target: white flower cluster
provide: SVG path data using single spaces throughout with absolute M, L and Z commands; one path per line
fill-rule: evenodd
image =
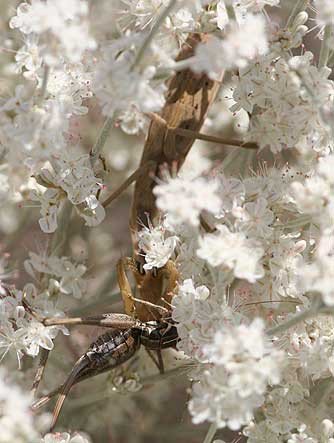
M 0 299 L 0 346 L 3 358 L 8 352 L 16 354 L 19 364 L 24 353 L 33 357 L 38 355 L 40 348 L 50 350 L 54 348 L 53 340 L 60 330 L 63 334 L 68 334 L 67 328 L 63 326 L 43 326 L 42 317 L 61 317 L 65 315 L 58 307 L 58 297 L 62 295 L 71 295 L 77 298 L 81 297 L 82 293 L 87 288 L 82 276 L 87 268 L 83 265 L 75 266 L 67 257 L 45 257 L 30 252 L 30 258 L 24 264 L 27 272 L 37 281 L 43 281 L 43 284 L 36 285 L 27 282 L 22 291 L 8 287 L 4 289 L 4 293 Z M 49 278 L 40 280 L 41 275 Z
M 89 2 L 85 0 L 29 0 L 9 6 L 11 17 L 0 16 L 0 30 L 6 30 L 2 50 L 0 114 L 0 229 L 5 247 L 14 251 L 0 257 L 0 345 L 2 362 L 13 369 L 11 354 L 21 362 L 27 356 L 36 357 L 41 349 L 52 350 L 57 333 L 68 333 L 64 326 L 44 326 L 43 317 L 63 317 L 73 299 L 80 299 L 88 291 L 83 277 L 90 265 L 77 264 L 71 257 L 85 243 L 93 261 L 104 247 L 103 224 L 86 236 L 79 227 L 101 225 L 105 217 L 104 191 L 110 182 L 124 180 L 115 151 L 118 145 L 133 168 L 138 162 L 134 136 L 147 127 L 148 117 L 164 108 L 168 88 L 168 112 L 173 113 L 172 95 L 183 114 L 196 118 L 201 99 L 205 103 L 205 80 L 200 91 L 193 91 L 189 80 L 185 91 L 194 97 L 194 108 L 178 101 L 176 82 L 169 81 L 176 72 L 186 69 L 190 79 L 203 73 L 220 82 L 225 71 L 224 88 L 209 113 L 201 138 L 210 129 L 232 149 L 200 143 L 195 147 L 197 159 L 194 168 L 188 156 L 183 170 L 155 178 L 154 194 L 159 215 L 145 227 L 132 235 L 145 259 L 144 270 L 162 268 L 173 259 L 180 277 L 171 309 L 180 339 L 176 348 L 194 365 L 189 377 L 193 380 L 189 409 L 194 423 L 211 422 L 212 426 L 241 432 L 249 443 L 334 443 L 334 410 L 331 393 L 334 374 L 334 322 L 332 315 L 334 300 L 334 134 L 334 84 L 332 77 L 334 38 L 334 2 L 327 0 L 284 2 L 277 0 L 239 0 L 197 1 L 135 0 Z M 0 443 L 38 441 L 41 437 L 27 411 L 28 401 L 17 389 L 5 385 L 6 374 L 0 371 Z M 28 207 L 32 203 L 40 208 L 39 227 L 51 237 L 49 254 L 22 253 L 17 242 L 30 237 L 39 215 Z M 87 435 L 64 433 L 46 434 L 41 443 L 89 443 Z M 175 58 L 190 32 L 205 37 L 189 59 Z M 23 261 L 27 276 L 8 271 L 11 257 Z M 308 32 L 310 5 L 318 32 Z M 114 273 L 110 273 L 108 260 L 108 290 L 113 291 Z M 98 120 L 103 118 L 106 122 L 94 143 Z M 160 158 L 162 140 L 150 147 Z M 100 269 L 96 269 L 94 289 L 99 287 Z M 106 155 L 106 143 L 110 130 L 114 133 Z M 290 13 L 286 23 L 279 17 L 282 11 Z M 321 38 L 319 43 L 302 41 L 307 32 L 309 40 Z M 67 223 L 69 237 L 60 238 Z M 105 406 L 110 416 L 115 405 Z
M 31 396 L 25 393 L 16 385 L 10 382 L 8 374 L 1 367 L 0 374 L 0 424 L 1 428 L 0 439 L 0 443 L 17 443 L 40 442 L 40 432 L 44 430 L 43 421 L 45 421 L 45 417 L 37 419 L 31 413 L 30 408 Z
M 60 46 L 55 53 L 46 51 L 44 57 L 46 62 L 50 64 L 57 63 L 57 56 L 64 51 L 69 60 L 75 62 L 80 61 L 84 51 L 88 49 L 94 49 L 96 45 L 95 40 L 89 35 L 88 24 L 86 20 L 88 13 L 88 4 L 86 1 L 72 0 L 68 1 L 60 0 L 56 2 L 49 0 L 45 2 L 40 0 L 33 0 L 31 4 L 24 2 L 19 5 L 17 9 L 17 15 L 10 20 L 10 27 L 19 29 L 23 34 L 30 35 L 41 35 L 46 39 L 55 43 L 55 39 Z M 48 44 L 45 48 L 49 49 L 54 48 L 55 45 Z
M 194 71 L 206 71 L 210 77 L 219 79 L 221 72 L 225 69 L 230 70 L 233 68 L 242 68 L 248 65 L 249 61 L 267 52 L 267 42 L 265 30 L 265 21 L 262 16 L 248 14 L 240 27 L 237 23 L 232 23 L 225 38 L 221 39 L 214 37 L 206 44 L 198 45 L 194 59 Z
M 81 433 L 73 433 L 72 435 L 66 432 L 62 432 L 64 433 L 46 434 L 44 437 L 40 442 L 41 443 L 90 443 L 91 441 L 89 437 L 85 434 Z
M 146 262 L 143 267 L 146 270 L 163 267 L 171 257 L 174 252 L 178 239 L 178 236 L 170 236 L 165 239 L 165 228 L 161 225 L 154 227 L 151 224 L 149 227 L 145 227 L 140 231 L 138 233 L 138 247 L 143 252 Z
M 188 408 L 193 415 L 195 423 L 207 420 L 215 422 L 219 427 L 227 426 L 231 429 L 235 430 L 248 423 L 253 417 L 253 411 L 264 403 L 264 395 L 268 384 L 277 384 L 280 380 L 280 374 L 284 353 L 275 349 L 266 338 L 264 332 L 264 325 L 261 319 L 256 319 L 249 326 L 243 325 L 236 326 L 227 324 L 216 332 L 211 343 L 204 346 L 203 351 L 208 361 L 214 364 L 211 368 L 204 370 L 193 389 L 193 396 Z
M 97 177 L 95 177 L 90 162 L 89 154 L 78 157 L 70 158 L 66 155 L 62 158 L 51 161 L 54 170 L 43 169 L 35 178 L 38 183 L 46 189 L 44 192 L 37 190 L 33 190 L 30 195 L 32 200 L 40 203 L 41 207 L 40 213 L 42 217 L 39 221 L 40 227 L 44 232 L 51 233 L 57 229 L 57 217 L 63 202 L 67 199 L 76 208 L 77 212 L 85 221 L 88 226 L 96 226 L 105 218 L 105 211 L 102 205 L 99 201 L 96 196 L 102 185 Z
M 165 101 L 164 96 L 165 88 L 163 84 L 154 82 L 154 77 L 156 73 L 155 65 L 147 66 L 142 70 L 137 69 L 135 56 L 136 52 L 134 48 L 138 49 L 142 43 L 142 39 L 140 35 L 126 37 L 117 41 L 104 48 L 102 56 L 96 72 L 95 85 L 95 93 L 101 104 L 104 115 L 112 117 L 116 111 L 128 111 L 133 108 L 143 112 L 155 112 L 160 110 Z

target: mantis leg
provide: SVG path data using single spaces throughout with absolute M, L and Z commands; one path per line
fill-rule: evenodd
M 137 269 L 133 259 L 128 257 L 119 260 L 117 264 L 117 270 L 118 282 L 123 301 L 124 305 L 125 313 L 130 316 L 134 316 L 136 308 L 135 307 L 135 302 L 130 284 L 126 274 L 126 269 L 128 269 L 135 273 L 137 272 Z
M 172 299 L 175 293 L 175 289 L 176 289 L 179 277 L 179 274 L 176 267 L 174 262 L 170 259 L 166 264 L 163 270 L 163 272 L 167 282 L 166 283 L 165 289 L 162 297 L 168 306 L 171 306 L 172 302 Z

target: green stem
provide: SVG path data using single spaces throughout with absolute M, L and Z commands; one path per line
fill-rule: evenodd
M 217 430 L 217 426 L 216 423 L 212 423 L 209 428 L 206 435 L 204 440 L 203 443 L 211 443 L 215 435 Z
M 321 44 L 318 66 L 320 68 L 327 66 L 330 52 L 330 50 L 328 46 L 328 41 L 331 37 L 332 35 L 332 26 L 330 25 L 326 25 L 324 31 L 324 37 Z
M 237 24 L 237 20 L 234 8 L 231 0 L 225 0 L 225 4 L 227 15 L 230 21 L 235 21 Z
M 151 43 L 153 38 L 164 21 L 168 16 L 174 8 L 178 0 L 171 0 L 167 7 L 165 9 L 158 18 L 151 30 L 147 36 L 138 52 L 136 57 L 132 65 L 132 70 L 139 64 L 146 50 L 149 46 Z
M 287 21 L 286 28 L 288 28 L 292 25 L 295 20 L 295 19 L 299 12 L 304 11 L 308 6 L 309 0 L 298 0 L 295 5 L 291 12 Z
M 41 92 L 40 95 L 41 99 L 44 99 L 46 94 L 47 85 L 49 77 L 50 71 L 50 67 L 47 65 L 45 65 L 44 68 L 43 79 L 41 88 Z
M 265 332 L 270 336 L 277 335 L 302 322 L 317 315 L 320 311 L 323 305 L 320 297 L 316 296 L 311 307 L 307 310 L 301 312 L 297 314 L 291 318 L 287 321 L 275 327 L 269 329 Z
M 112 117 L 108 117 L 105 121 L 101 131 L 95 143 L 90 152 L 90 162 L 93 167 L 102 150 L 105 144 L 110 132 L 114 122 L 114 118 Z
M 58 226 L 56 231 L 53 235 L 52 240 L 50 246 L 50 255 L 55 255 L 62 256 L 64 253 L 66 245 L 66 241 L 68 232 L 68 229 L 70 225 L 70 220 L 72 209 L 72 204 L 67 200 L 64 205 L 58 218 Z

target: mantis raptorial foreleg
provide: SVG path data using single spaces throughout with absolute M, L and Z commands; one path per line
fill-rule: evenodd
M 143 307 L 151 313 L 152 318 L 156 318 L 155 313 L 159 313 L 159 317 L 168 314 L 169 310 L 162 306 L 160 306 L 144 298 L 140 298 L 134 297 L 128 278 L 126 274 L 126 270 L 130 270 L 134 276 L 137 286 L 141 293 L 141 295 L 146 295 L 146 293 L 150 291 L 150 283 L 159 280 L 150 273 L 145 273 L 145 271 L 140 272 L 137 268 L 135 260 L 129 257 L 126 257 L 119 260 L 117 264 L 117 269 L 118 283 L 122 296 L 125 312 L 129 315 L 134 316 L 138 313 L 140 320 L 142 311 L 140 307 L 137 310 L 136 303 L 137 303 Z M 171 291 L 175 287 L 176 281 L 173 275 L 173 283 L 168 282 L 168 291 Z M 163 270 L 164 275 L 168 274 L 168 270 Z M 160 294 L 159 298 L 161 298 Z

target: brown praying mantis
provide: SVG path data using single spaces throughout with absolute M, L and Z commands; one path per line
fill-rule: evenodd
M 108 332 L 99 337 L 76 363 L 64 384 L 49 394 L 36 401 L 33 406 L 34 410 L 38 409 L 54 395 L 59 394 L 53 416 L 51 430 L 55 425 L 66 396 L 73 385 L 85 379 L 114 368 L 131 358 L 140 345 L 144 346 L 162 373 L 164 368 L 161 350 L 168 347 L 175 347 L 178 339 L 176 326 L 171 319 L 172 298 L 177 287 L 178 273 L 175 264 L 170 259 L 163 268 L 144 271 L 145 256 L 138 246 L 138 232 L 147 217 L 154 225 L 159 215 L 155 202 L 153 190 L 162 167 L 174 172 L 180 169 L 196 138 L 226 144 L 254 148 L 254 144 L 243 144 L 203 135 L 200 131 L 208 111 L 216 96 L 220 86 L 220 81 L 214 81 L 205 74 L 195 74 L 189 68 L 176 72 L 169 82 L 165 105 L 159 114 L 150 114 L 151 121 L 139 168 L 109 197 L 102 203 L 106 208 L 130 183 L 135 182 L 130 221 L 134 257 L 120 259 L 117 265 L 118 282 L 124 305 L 125 314 L 111 313 L 88 317 L 64 318 L 46 318 L 40 319 L 45 326 L 58 325 L 91 325 L 111 328 Z M 190 34 L 182 48 L 176 60 L 180 61 L 192 56 L 197 44 L 209 38 L 204 34 Z M 42 377 L 46 362 L 45 353 L 34 382 L 35 392 Z M 127 275 L 127 270 L 133 274 L 139 297 L 134 297 Z

